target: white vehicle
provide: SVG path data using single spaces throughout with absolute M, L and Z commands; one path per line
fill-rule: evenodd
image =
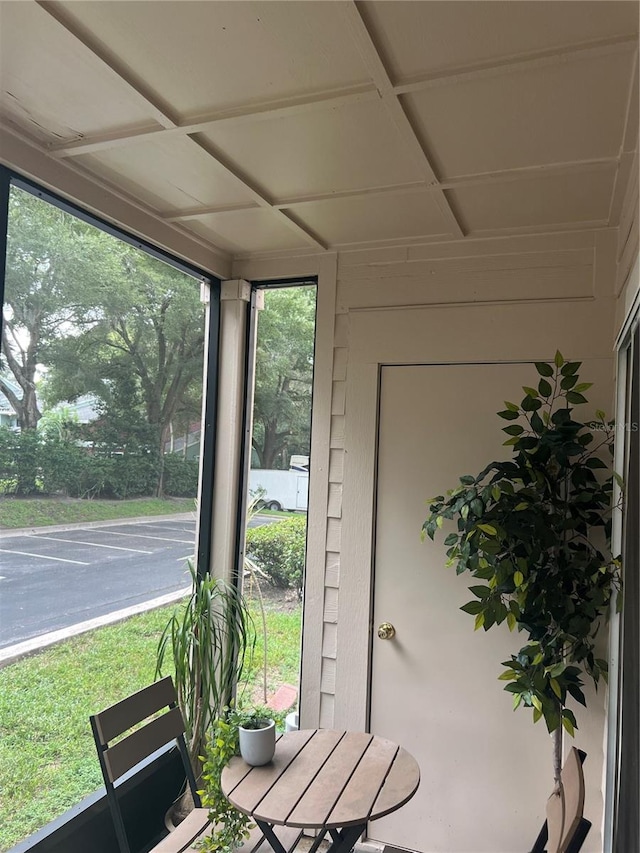
M 260 500 L 263 507 L 273 510 L 297 510 L 306 511 L 308 506 L 308 487 L 309 475 L 308 471 L 300 470 L 251 469 L 249 477 L 249 491 L 251 495 L 261 494 Z

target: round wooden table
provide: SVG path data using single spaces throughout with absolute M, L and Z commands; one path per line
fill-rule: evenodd
M 413 796 L 419 786 L 420 774 L 416 760 L 401 747 L 390 741 L 368 733 L 325 730 L 292 731 L 279 738 L 273 762 L 261 767 L 250 767 L 238 756 L 223 770 L 221 781 L 223 793 L 237 809 L 251 816 L 260 828 L 276 853 L 289 853 L 274 833 L 274 825 L 319 830 L 310 852 L 314 852 L 327 832 L 333 840 L 329 853 L 348 853 L 366 828 L 366 824 L 399 808 Z

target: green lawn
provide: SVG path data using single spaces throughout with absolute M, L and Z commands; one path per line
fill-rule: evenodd
M 173 608 L 169 606 L 72 639 L 0 670 L 0 788 L 3 800 L 2 821 L 0 825 L 0 851 L 5 851 L 101 786 L 102 781 L 88 719 L 89 714 L 107 706 L 153 680 L 157 639 Z M 269 648 L 268 682 L 270 691 L 284 682 L 297 684 L 299 664 L 300 608 L 281 613 L 271 602 L 267 609 Z M 262 662 L 262 644 L 259 640 L 249 689 L 261 699 L 260 670 Z M 258 627 L 261 618 L 255 614 Z
M 7 528 L 35 527 L 71 523 L 111 520 L 141 516 L 154 516 L 174 513 L 195 512 L 196 507 L 194 498 L 171 498 L 167 499 L 151 498 L 128 500 L 85 500 L 65 498 L 15 498 L 8 496 L 0 496 L 0 529 Z

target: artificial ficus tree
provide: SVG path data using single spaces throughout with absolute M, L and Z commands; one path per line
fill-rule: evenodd
M 620 589 L 620 561 L 610 551 L 613 482 L 619 479 L 611 469 L 615 425 L 599 410 L 595 419 L 585 423 L 575 417 L 575 407 L 587 402 L 584 394 L 592 385 L 579 380 L 580 362 L 566 361 L 558 351 L 554 363 L 537 362 L 538 387 L 523 387 L 525 395 L 519 405 L 508 401 L 498 415 L 510 423 L 502 429 L 513 452 L 510 460 L 490 462 L 477 476 L 464 474 L 455 488 L 430 500 L 429 515 L 423 525 L 423 535 L 432 539 L 446 521 L 457 521 L 457 530 L 446 535 L 447 566 L 455 566 L 458 574 L 469 572 L 476 581 L 469 589 L 474 598 L 460 609 L 474 616 L 476 631 L 506 622 L 509 629 L 525 633 L 527 640 L 517 654 L 502 663 L 505 690 L 513 694 L 513 705 L 533 708 L 534 723 L 543 718 L 550 733 L 554 733 L 554 774 L 558 785 L 562 758 L 562 729 L 573 735 L 578 723 L 566 703 L 569 696 L 586 707 L 583 677 L 591 678 L 596 686 L 607 677 L 607 662 L 596 656 L 596 636 L 609 611 L 612 594 Z

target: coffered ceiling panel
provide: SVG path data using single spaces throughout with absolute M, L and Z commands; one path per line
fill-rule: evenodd
M 638 0 L 511 0 L 392 0 L 126 0 L 0 0 L 0 162 L 92 210 L 120 225 L 181 254 L 185 245 L 194 246 L 191 258 L 220 257 L 227 272 L 233 255 L 315 252 L 518 234 L 616 227 L 633 172 L 638 142 Z
M 437 234 L 447 234 L 449 230 L 431 192 L 337 199 L 292 206 L 291 211 L 303 225 L 308 226 L 332 247 L 344 244 L 392 240 L 400 238 L 430 237 Z
M 206 206 L 246 203 L 250 204 L 252 200 L 246 188 L 238 181 L 228 175 L 225 170 L 187 137 L 166 135 L 143 143 L 139 142 L 104 150 L 97 153 L 80 155 L 75 160 L 82 166 L 132 195 L 142 199 L 157 210 L 162 212 L 192 208 L 197 205 Z
M 592 172 L 466 187 L 448 192 L 471 232 L 498 229 L 510 229 L 560 225 L 571 223 L 599 222 L 603 225 L 607 222 L 615 172 L 614 167 Z
M 444 178 L 529 166 L 617 156 L 624 128 L 633 56 L 630 51 L 583 60 L 567 61 L 556 67 L 544 67 L 498 76 L 468 80 L 454 85 L 437 87 L 405 96 L 408 108 L 420 135 L 426 142 L 436 168 Z
M 207 215 L 184 222 L 183 227 L 231 252 L 265 252 L 277 250 L 288 250 L 308 248 L 308 243 L 285 224 L 273 218 L 268 210 L 255 209 L 257 210 L 237 211 Z
M 367 0 L 360 7 L 395 83 L 418 76 L 435 74 L 446 69 L 476 65 L 532 52 L 547 51 L 556 48 L 638 32 L 638 7 L 633 2 L 580 2 L 578 7 L 573 0 L 554 0 L 548 2 L 497 2 L 490 0 L 462 0 L 458 2 L 415 2 L 404 0 L 396 2 L 371 2 Z
M 414 160 L 410 159 L 397 130 L 381 101 L 373 101 L 274 118 L 227 126 L 216 127 L 203 135 L 235 163 L 241 171 L 256 181 L 273 197 L 279 198 L 307 194 L 420 181 L 421 174 Z
M 59 4 L 66 18 L 85 27 L 90 35 L 98 39 L 136 79 L 158 95 L 181 118 L 241 103 L 269 100 L 367 82 L 368 78 L 363 63 L 351 44 L 341 17 L 340 2 L 300 3 L 278 0 L 271 2 L 195 2 L 153 2 L 151 6 L 147 0 L 131 0 L 115 4 L 109 0 L 73 0 Z
M 0 6 L 0 80 L 2 109 L 10 119 L 38 139 L 51 142 L 98 133 L 114 125 L 131 128 L 152 123 L 148 111 L 140 100 L 130 94 L 117 78 L 108 69 L 96 64 L 94 55 L 36 4 L 27 2 L 2 2 Z

